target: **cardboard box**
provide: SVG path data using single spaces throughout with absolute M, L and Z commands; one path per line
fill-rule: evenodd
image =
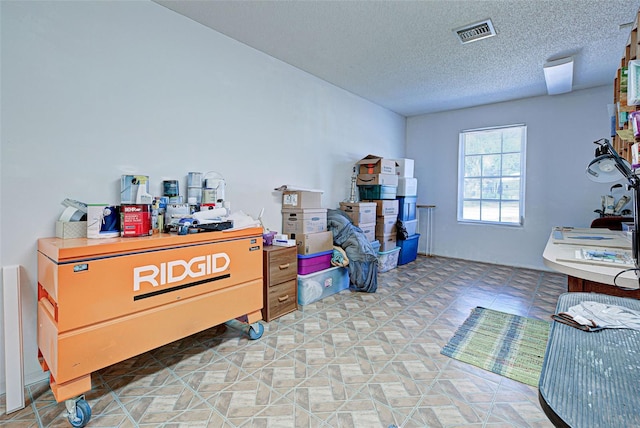
M 399 211 L 399 202 L 396 198 L 392 200 L 375 200 L 376 206 L 376 216 L 382 216 L 393 215 L 397 216 Z
M 369 242 L 372 242 L 376 240 L 375 235 L 376 222 L 368 224 L 362 224 L 358 225 L 358 228 L 360 228 Z
M 153 234 L 153 229 L 151 223 L 151 206 L 146 204 L 135 204 L 131 205 L 122 205 L 120 213 L 121 217 L 121 237 L 131 237 L 148 236 Z
M 87 221 L 78 221 L 70 222 L 56 221 L 56 237 L 65 239 L 80 238 L 87 238 Z
M 352 221 L 354 225 L 367 224 L 376 223 L 376 202 L 354 202 L 356 203 L 340 202 L 340 209 L 346 213 Z
M 391 186 L 398 187 L 398 176 L 394 174 L 358 174 L 356 185 L 378 185 Z
M 330 230 L 325 232 L 297 234 L 296 239 L 298 254 L 303 255 L 309 255 L 333 250 L 333 234 Z
M 391 215 L 389 216 L 383 216 L 377 217 L 375 233 L 376 236 L 392 234 L 393 233 L 397 233 L 396 223 L 397 221 L 397 216 Z
M 287 234 L 292 239 L 297 239 L 298 235 L 303 234 L 323 232 L 327 230 L 327 209 L 317 208 L 312 209 L 282 209 L 283 219 L 283 228 L 282 233 Z
M 380 242 L 380 247 L 379 251 L 382 252 L 388 251 L 394 249 L 397 245 L 397 238 L 395 233 L 385 235 L 376 235 L 376 239 Z
M 321 192 L 305 191 L 283 191 L 282 204 L 282 209 L 291 209 L 314 208 L 321 208 L 321 198 L 322 194 Z
M 414 159 L 406 159 L 395 159 L 396 163 L 396 174 L 401 177 L 413 178 L 414 174 Z
M 374 155 L 368 155 L 356 163 L 359 167 L 359 174 L 389 174 L 396 175 L 396 161 L 392 159 L 385 159 L 381 157 Z
M 397 196 L 417 196 L 417 178 L 398 177 L 398 181 Z

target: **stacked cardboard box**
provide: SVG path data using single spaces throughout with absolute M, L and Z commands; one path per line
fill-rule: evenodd
M 327 209 L 321 207 L 321 192 L 307 191 L 283 191 L 282 211 L 283 219 L 282 233 L 287 234 L 289 238 L 296 241 L 298 256 L 298 272 L 307 274 L 330 268 L 331 254 L 333 250 L 333 237 L 332 232 L 327 230 Z
M 392 159 L 387 159 L 373 155 L 369 155 L 356 163 L 358 168 L 357 185 L 359 189 L 359 193 L 361 201 L 384 199 L 395 199 L 398 185 L 398 177 L 396 173 L 396 162 Z
M 287 234 L 289 238 L 296 241 L 297 249 L 298 254 L 306 256 L 333 250 L 333 239 L 332 232 L 327 231 L 327 209 L 321 207 L 321 193 L 310 191 L 283 191 L 282 211 L 283 219 L 282 233 Z
M 356 163 L 358 168 L 357 184 L 361 201 L 375 202 L 376 206 L 375 228 L 373 236 L 380 244 L 380 253 L 395 249 L 396 245 L 396 225 L 398 210 L 398 201 L 396 200 L 399 178 L 396 172 L 397 162 L 392 159 L 387 159 L 373 155 L 369 155 Z
M 398 214 L 398 199 L 392 200 L 376 200 L 376 230 L 375 237 L 380 243 L 380 252 L 386 252 L 395 249 L 397 238 L 397 230 L 396 226 Z
M 352 223 L 360 228 L 370 242 L 375 241 L 376 217 L 376 202 L 356 202 L 352 203 L 348 202 L 340 202 L 340 209 L 351 219 Z
M 414 261 L 417 256 L 417 251 L 419 236 L 416 232 L 418 223 L 417 216 L 417 178 L 413 178 L 414 172 L 414 159 L 395 159 L 397 165 L 396 170 L 399 182 L 397 196 L 399 210 L 398 213 L 398 225 L 401 229 L 406 230 L 407 239 L 399 239 L 397 243 L 400 248 L 400 252 L 398 260 L 398 265 L 402 265 Z

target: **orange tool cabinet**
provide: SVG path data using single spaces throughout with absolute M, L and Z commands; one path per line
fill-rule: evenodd
M 38 241 L 38 356 L 43 369 L 50 371 L 50 385 L 57 402 L 66 400 L 73 426 L 84 426 L 72 422 L 76 412 L 69 404 L 70 399 L 90 390 L 92 372 L 192 334 L 241 317 L 249 327 L 249 334 L 254 340 L 262 336 L 261 311 L 263 305 L 262 228 L 249 228 L 227 232 L 213 232 L 185 235 L 163 234 L 137 238 L 77 239 L 44 238 Z

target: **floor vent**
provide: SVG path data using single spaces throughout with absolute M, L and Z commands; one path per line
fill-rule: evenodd
M 490 19 L 484 21 L 468 25 L 454 30 L 458 37 L 461 43 L 464 44 L 480 40 L 486 38 L 491 37 L 496 35 L 493 25 Z

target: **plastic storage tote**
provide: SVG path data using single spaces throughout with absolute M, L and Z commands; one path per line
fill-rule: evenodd
M 417 252 L 419 239 L 420 234 L 416 234 L 412 236 L 405 240 L 398 240 L 397 243 L 400 248 L 400 252 L 398 261 L 398 265 L 403 265 L 411 262 L 416 260 L 417 256 Z
M 398 263 L 399 255 L 400 251 L 400 247 L 393 248 L 394 249 L 378 253 L 378 272 L 383 273 L 393 269 L 397 267 Z
M 305 275 L 298 275 L 298 305 L 306 305 L 317 301 L 336 293 L 349 288 L 349 278 L 347 268 L 343 267 L 335 267 Z
M 417 196 L 403 196 L 401 197 L 396 197 L 399 201 L 399 209 L 398 220 L 405 221 L 414 220 L 417 218 L 416 209 L 417 200 Z
M 390 199 L 388 200 L 396 199 L 397 191 L 397 186 L 377 185 L 358 185 L 360 199 L 364 201 L 365 200 L 373 200 Z
M 298 262 L 298 275 L 305 275 L 330 268 L 331 266 L 331 261 L 333 253 L 333 250 L 323 252 L 306 255 L 297 254 Z

